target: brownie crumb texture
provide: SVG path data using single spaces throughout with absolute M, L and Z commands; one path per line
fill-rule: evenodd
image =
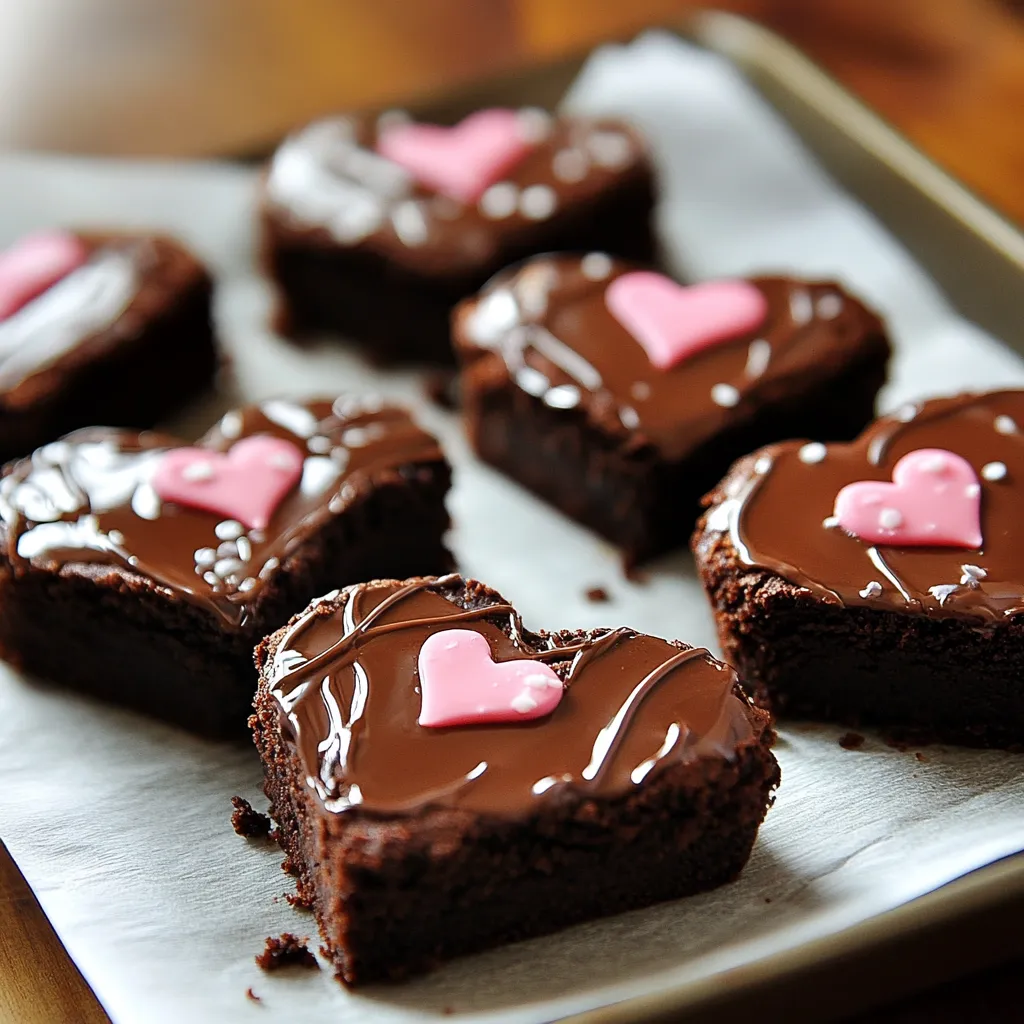
M 847 732 L 840 736 L 838 742 L 841 747 L 848 750 L 857 750 L 863 747 L 865 741 L 865 737 L 857 732 Z
M 267 937 L 264 951 L 255 957 L 256 964 L 263 970 L 269 972 L 292 966 L 317 969 L 319 965 L 315 957 L 306 945 L 307 939 L 301 940 L 292 933 L 284 933 L 278 937 Z
M 931 760 L 927 755 L 920 751 L 916 751 L 915 756 L 916 760 L 920 762 L 928 762 Z
M 587 600 L 594 603 L 604 603 L 610 601 L 611 598 L 609 592 L 603 587 L 595 586 L 588 589 L 585 593 Z
M 305 910 L 312 910 L 312 901 L 307 897 L 297 892 L 295 893 L 285 893 L 284 897 L 289 904 L 296 909 Z
M 239 796 L 234 796 L 231 801 L 234 808 L 231 818 L 232 826 L 237 834 L 248 839 L 267 839 L 271 834 L 273 823 L 268 816 L 255 810 L 248 801 Z
M 256 1003 L 261 1003 L 262 1001 L 261 997 L 254 993 L 253 988 L 249 987 L 246 991 L 246 998 L 250 1001 Z

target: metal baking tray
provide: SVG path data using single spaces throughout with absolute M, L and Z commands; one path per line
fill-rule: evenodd
M 744 18 L 718 12 L 699 12 L 674 27 L 681 36 L 731 60 L 791 127 L 826 170 L 879 218 L 928 272 L 962 314 L 1024 355 L 1024 234 L 965 188 L 798 50 L 776 34 Z M 676 1019 L 685 1012 L 686 1021 L 723 1023 L 755 1012 L 764 1019 L 836 1019 L 872 1005 L 1024 953 L 1024 939 L 1012 924 L 1024 909 L 1024 857 L 1023 853 L 974 872 L 898 908 L 838 934 L 702 981 L 674 987 L 572 1017 L 592 1024 L 641 1019 Z M 445 96 L 422 99 L 410 106 L 419 114 L 434 121 L 453 122 L 484 105 L 555 107 L 581 70 L 583 56 L 465 87 Z
M 1024 235 L 971 194 L 800 53 L 771 32 L 733 15 L 701 12 L 675 28 L 682 36 L 730 59 L 793 128 L 813 154 L 844 188 L 872 210 L 930 273 L 961 313 L 1024 354 Z M 879 1000 L 1024 952 L 1024 938 L 1016 924 L 1024 905 L 1024 854 L 986 867 L 907 904 L 840 933 L 695 983 L 683 984 L 580 1015 L 573 1019 L 592 1022 L 685 1017 L 689 1021 L 729 1021 L 756 1011 L 761 1018 L 824 1019 L 845 1015 Z M 582 56 L 415 102 L 411 107 L 433 120 L 452 121 L 481 106 L 534 104 L 554 108 L 586 59 Z

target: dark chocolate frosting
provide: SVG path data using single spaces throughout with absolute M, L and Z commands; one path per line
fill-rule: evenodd
M 359 584 L 316 602 L 277 637 L 263 677 L 280 710 L 283 734 L 294 744 L 308 782 L 331 812 L 357 809 L 373 814 L 411 813 L 429 807 L 451 807 L 500 816 L 518 816 L 572 793 L 586 797 L 612 797 L 629 793 L 667 767 L 706 758 L 733 759 L 739 746 L 757 740 L 762 728 L 739 691 L 733 671 L 704 651 L 621 628 L 587 633 L 536 634 L 525 631 L 515 610 L 492 590 L 456 576 Z M 427 728 L 419 725 L 418 653 L 429 635 L 452 628 L 475 630 L 485 637 L 496 662 L 531 658 L 551 666 L 566 690 L 555 710 L 545 717 L 513 723 Z
M 750 279 L 768 301 L 767 317 L 760 328 L 687 357 L 667 370 L 656 369 L 644 348 L 607 308 L 604 294 L 611 281 L 639 268 L 597 252 L 582 256 L 541 256 L 495 276 L 476 298 L 464 302 L 455 312 L 455 343 L 470 373 L 497 385 L 507 374 L 517 386 L 555 409 L 580 410 L 600 432 L 636 447 L 652 442 L 666 458 L 679 459 L 710 438 L 755 414 L 761 405 L 808 386 L 846 364 L 887 345 L 879 319 L 834 283 L 798 281 L 774 276 Z
M 305 403 L 276 400 L 230 412 L 196 446 L 214 452 L 226 452 L 239 439 L 263 434 L 293 442 L 304 456 L 301 480 L 275 508 L 266 530 L 252 530 L 226 515 L 160 500 L 150 481 L 164 453 L 185 443 L 164 435 L 98 428 L 81 429 L 9 466 L 0 484 L 0 520 L 5 556 L 15 572 L 56 571 L 67 564 L 109 566 L 153 581 L 159 588 L 206 608 L 230 628 L 244 628 L 266 582 L 294 549 L 358 498 L 367 480 L 383 472 L 443 458 L 435 440 L 416 426 L 407 413 L 373 398 L 346 397 Z
M 491 263 L 505 246 L 568 208 L 584 205 L 624 179 L 650 173 L 645 145 L 635 130 L 620 121 L 555 118 L 541 110 L 528 108 L 518 111 L 524 133 L 536 144 L 499 182 L 490 186 L 475 204 L 462 203 L 415 182 L 405 169 L 374 151 L 380 129 L 402 114 L 392 111 L 378 119 L 339 117 L 314 122 L 286 140 L 271 161 L 265 185 L 265 206 L 279 221 L 324 244 L 367 248 L 396 264 L 431 270 L 439 274 L 459 272 Z
M 741 563 L 769 570 L 827 602 L 939 617 L 961 617 L 992 623 L 1024 611 L 1024 534 L 1019 487 L 1024 481 L 1024 391 L 1004 391 L 931 400 L 877 420 L 855 443 L 836 445 L 796 442 L 769 446 L 744 461 L 724 483 L 704 523 L 704 536 L 727 533 Z M 842 486 L 861 480 L 888 481 L 900 457 L 921 449 L 944 449 L 965 458 L 973 468 L 981 487 L 981 548 L 869 544 L 841 530 L 833 516 L 835 499 Z
M 205 273 L 193 257 L 167 238 L 130 235 L 78 235 L 89 254 L 87 260 L 0 324 L 0 404 L 10 410 L 32 403 L 45 383 L 37 379 L 46 371 L 87 360 L 134 334 L 196 277 Z

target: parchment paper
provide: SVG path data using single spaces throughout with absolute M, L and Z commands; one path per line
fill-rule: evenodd
M 313 920 L 279 898 L 291 887 L 275 847 L 241 840 L 229 827 L 230 797 L 238 792 L 264 807 L 255 752 L 212 745 L 143 719 L 26 682 L 4 668 L 0 673 L 0 831 L 70 952 L 115 1021 L 407 1021 L 452 1011 L 505 1021 L 537 1021 L 698 978 L 842 929 L 935 888 L 975 867 L 1024 847 L 1024 761 L 1008 753 L 928 748 L 925 762 L 871 738 L 860 752 L 838 747 L 839 730 L 810 726 L 783 728 L 778 750 L 785 780 L 742 880 L 715 892 L 466 958 L 407 985 L 348 995 L 326 972 L 265 976 L 252 963 L 266 936 L 289 930 L 317 939 Z M 415 403 L 425 424 L 439 432 L 457 469 L 452 542 L 464 570 L 493 584 L 522 609 L 527 623 L 548 628 L 628 624 L 651 632 L 714 646 L 709 614 L 685 554 L 663 561 L 645 584 L 624 581 L 615 552 L 470 458 L 454 418 L 427 405 L 412 374 L 381 374 L 335 343 L 298 351 L 267 333 L 268 294 L 251 269 L 252 172 L 219 165 L 112 163 L 14 155 L 0 158 L 0 245 L 30 228 L 50 224 L 153 225 L 178 232 L 215 266 L 220 278 L 219 319 L 245 399 L 370 387 Z M 771 113 L 728 66 L 665 35 L 596 53 L 567 101 L 577 110 L 618 111 L 640 119 L 654 140 L 667 183 L 660 225 L 682 272 L 695 277 L 776 269 L 837 276 L 887 314 L 900 350 L 883 404 L 969 387 L 1024 383 L 1022 361 L 952 313 L 930 282 L 873 219 L 828 181 Z M 193 437 L 239 396 L 228 393 L 178 426 Z M 614 597 L 609 605 L 587 603 L 584 590 L 603 584 Z M 245 999 L 249 985 L 263 1000 L 259 1006 Z

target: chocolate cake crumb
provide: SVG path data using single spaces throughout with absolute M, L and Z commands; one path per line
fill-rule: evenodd
M 294 908 L 302 910 L 311 910 L 312 906 L 311 901 L 302 895 L 297 893 L 285 893 L 284 897 L 289 904 Z
M 915 756 L 916 760 L 920 762 L 929 762 L 930 758 L 921 751 L 916 751 Z
M 278 937 L 267 937 L 264 951 L 255 957 L 256 964 L 263 970 L 269 972 L 290 966 L 300 966 L 306 968 L 318 968 L 319 965 L 315 957 L 306 946 L 307 939 L 300 939 L 292 933 L 284 933 Z
M 769 904 L 773 901 L 771 897 L 765 897 L 764 900 L 765 904 Z
M 459 409 L 460 403 L 458 374 L 451 370 L 440 370 L 428 374 L 424 382 L 424 390 L 429 400 L 439 408 L 449 411 L 455 411 Z
M 845 749 L 850 750 L 856 750 L 861 748 L 865 742 L 865 737 L 858 733 L 850 731 L 843 734 L 838 740 L 839 745 Z
M 596 603 L 603 603 L 610 601 L 610 595 L 606 589 L 599 586 L 595 586 L 586 590 L 585 595 L 588 601 Z
M 267 839 L 271 834 L 273 823 L 268 816 L 255 810 L 247 800 L 237 795 L 230 799 L 235 809 L 231 817 L 231 823 L 236 833 L 246 839 Z
M 262 998 L 255 994 L 251 986 L 246 991 L 246 998 L 251 1001 L 257 1003 L 262 1003 Z

